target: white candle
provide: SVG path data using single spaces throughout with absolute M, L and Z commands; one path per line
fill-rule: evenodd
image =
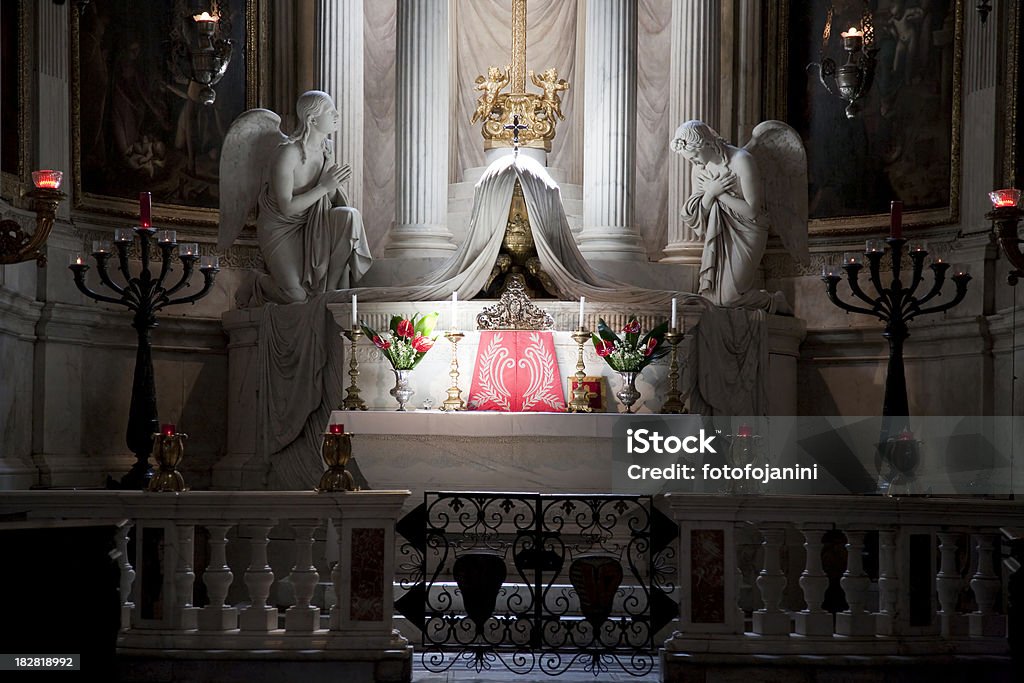
M 351 326 L 353 330 L 357 328 L 357 295 L 353 293 L 352 298 Z
M 584 313 L 585 297 L 581 296 L 580 298 L 579 315 L 579 329 L 583 330 L 584 326 Z
M 454 331 L 457 329 L 456 322 L 457 319 L 456 316 L 458 297 L 457 290 L 453 290 L 451 298 L 450 323 L 450 329 Z
M 671 304 L 671 328 L 673 331 L 677 329 L 677 299 L 672 297 Z

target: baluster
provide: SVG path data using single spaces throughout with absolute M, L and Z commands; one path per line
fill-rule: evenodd
M 904 621 L 901 617 L 898 603 L 900 583 L 897 561 L 897 532 L 892 529 L 879 530 L 879 611 L 876 616 L 877 634 L 882 635 L 898 635 L 904 632 L 903 625 Z
M 230 586 L 233 580 L 233 574 L 226 561 L 227 534 L 233 525 L 220 523 L 205 525 L 209 533 L 210 562 L 203 576 L 203 581 L 207 588 L 210 604 L 200 609 L 198 624 L 201 630 L 223 631 L 237 628 L 238 616 L 236 608 L 225 605 L 225 600 Z
M 781 568 L 781 549 L 786 537 L 785 527 L 769 527 L 761 530 L 763 538 L 762 546 L 764 551 L 763 566 L 756 581 L 765 608 L 754 611 L 753 618 L 753 632 L 759 635 L 782 635 L 790 633 L 790 616 L 780 606 L 787 580 Z
M 131 628 L 131 613 L 134 606 L 132 594 L 132 589 L 136 573 L 128 558 L 128 536 L 133 525 L 127 520 L 117 526 L 115 533 L 115 544 L 120 575 L 120 590 L 121 608 L 120 627 L 122 631 Z
M 175 627 L 182 630 L 189 630 L 197 628 L 197 620 L 198 608 L 193 606 L 193 592 L 195 577 L 192 566 L 194 555 L 194 525 L 190 523 L 177 523 L 177 530 L 178 538 L 177 549 L 178 555 L 174 577 L 175 595 L 175 612 L 173 618 L 176 622 Z
M 870 580 L 863 568 L 863 557 L 864 539 L 866 532 L 862 530 L 846 530 L 847 567 L 840 581 L 849 608 L 836 616 L 836 633 L 845 636 L 870 636 L 875 634 L 875 617 L 865 610 L 866 595 L 870 584 Z
M 334 526 L 338 556 L 338 560 L 332 569 L 331 573 L 334 595 L 334 603 L 331 608 L 329 620 L 329 626 L 330 630 L 341 630 L 342 590 L 342 563 L 345 553 L 342 545 L 343 527 L 341 518 L 334 518 Z
M 966 631 L 966 621 L 963 615 L 957 613 L 956 608 L 957 602 L 963 583 L 963 579 L 957 567 L 956 561 L 957 543 L 960 533 L 945 531 L 941 531 L 936 533 L 940 541 L 940 570 L 936 576 L 936 587 L 939 601 L 941 608 L 939 612 L 942 635 L 946 637 L 962 636 Z
M 287 631 L 314 631 L 320 626 L 320 609 L 310 604 L 320 576 L 312 560 L 312 552 L 315 532 L 320 526 L 320 520 L 310 519 L 308 520 L 292 520 L 291 525 L 294 535 L 296 560 L 290 575 L 295 595 L 295 604 L 287 608 L 285 627 Z
M 978 609 L 968 616 L 970 637 L 981 637 L 1002 638 L 1006 636 L 1006 617 L 996 613 L 995 605 L 1000 587 L 1000 580 L 994 569 L 994 535 L 990 532 L 984 532 L 973 535 L 978 557 L 976 571 L 970 582 Z
M 267 559 L 268 534 L 275 525 L 277 520 L 253 520 L 249 525 L 251 536 L 251 556 L 250 563 L 244 574 L 244 581 L 248 589 L 250 606 L 243 609 L 239 615 L 239 628 L 244 631 L 268 631 L 278 628 L 278 608 L 267 605 L 268 595 L 275 578 Z
M 801 525 L 806 553 L 805 568 L 799 580 L 807 607 L 795 615 L 796 633 L 803 636 L 831 636 L 833 632 L 833 615 L 822 608 L 822 606 L 829 581 L 823 569 L 821 556 L 824 532 L 832 528 L 829 524 L 808 524 Z

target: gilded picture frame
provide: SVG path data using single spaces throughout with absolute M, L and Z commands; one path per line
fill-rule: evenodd
M 946 0 L 925 4 L 915 0 L 883 0 L 867 3 L 862 0 L 815 0 L 808 2 L 779 1 L 768 5 L 769 26 L 768 63 L 766 112 L 768 117 L 786 121 L 800 133 L 808 153 L 810 235 L 864 234 L 881 231 L 889 224 L 889 203 L 896 198 L 904 202 L 903 222 L 906 228 L 957 223 L 960 215 L 961 99 L 964 5 L 963 0 Z M 839 33 L 856 24 L 869 3 L 873 10 L 877 64 L 874 81 L 857 118 L 848 119 L 845 114 L 846 102 L 826 91 L 813 64 L 828 56 L 841 66 L 846 60 Z M 827 44 L 824 29 L 830 6 L 834 12 Z
M 218 96 L 212 105 L 203 105 L 192 96 L 197 84 L 189 79 L 190 48 L 198 42 L 192 17 L 194 6 L 186 0 L 152 3 L 106 0 L 71 11 L 71 110 L 74 211 L 125 217 L 137 216 L 139 191 L 153 193 L 153 218 L 156 223 L 205 225 L 212 234 L 217 223 L 219 155 L 224 136 L 233 119 L 247 109 L 261 106 L 266 87 L 268 15 L 267 0 L 212 0 L 211 7 L 220 17 L 217 30 L 232 40 L 232 57 L 223 78 L 213 87 Z
M 3 34 L 0 38 L 0 45 L 3 49 L 3 63 L 0 78 L 0 98 L 4 102 L 3 113 L 3 122 L 0 128 L 3 132 L 2 154 L 3 162 L 0 171 L 0 196 L 9 201 L 14 200 L 30 182 L 30 171 L 32 144 L 32 127 L 33 99 L 30 85 L 32 44 L 31 15 L 31 3 L 21 0 L 3 3 Z

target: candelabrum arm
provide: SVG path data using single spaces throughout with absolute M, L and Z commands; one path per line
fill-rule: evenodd
M 910 256 L 913 264 L 912 273 L 912 281 L 910 286 L 906 291 L 906 297 L 912 297 L 920 284 L 923 280 L 923 266 L 926 253 L 925 251 L 911 253 Z
M 882 295 L 875 299 L 868 297 L 861 288 L 857 277 L 858 271 L 853 269 L 847 269 L 848 281 L 851 291 L 855 297 L 866 303 L 872 307 L 870 313 L 886 321 L 891 313 L 888 306 L 888 300 Z
M 171 243 L 160 243 L 159 247 L 161 251 L 161 269 L 157 281 L 158 286 L 162 285 L 163 281 L 170 270 L 171 262 L 171 252 L 177 244 Z
M 107 269 L 107 262 L 109 258 L 109 254 L 94 254 L 97 264 L 97 272 L 102 283 L 122 297 L 125 297 L 125 288 L 115 283 L 109 276 Z
M 203 288 L 195 294 L 177 299 L 168 300 L 162 305 L 175 305 L 187 303 L 192 303 L 204 297 L 210 290 L 214 283 L 215 276 L 218 271 L 213 269 L 203 269 L 204 283 Z M 165 293 L 165 300 L 167 295 Z
M 953 277 L 957 290 L 954 298 L 950 301 L 939 305 L 926 308 L 920 308 L 920 304 L 925 300 L 920 300 L 907 317 L 907 320 L 918 315 L 924 315 L 946 311 L 956 306 L 965 298 L 967 291 L 967 286 L 971 276 Z
M 177 283 L 169 289 L 165 290 L 163 297 L 166 304 L 169 299 L 169 297 L 188 285 L 190 279 L 193 273 L 194 267 L 197 257 L 185 256 L 180 257 L 183 265 L 183 272 L 181 277 Z
M 74 281 L 78 289 L 87 296 L 97 301 L 127 306 L 131 310 L 137 310 L 137 303 L 130 298 L 126 296 L 119 298 L 112 297 L 100 294 L 90 289 L 85 283 L 84 279 L 86 267 L 77 267 L 73 269 Z
M 846 303 L 840 299 L 837 294 L 837 289 L 839 278 L 830 278 L 826 281 L 827 293 L 830 300 L 838 307 L 848 312 L 857 313 L 882 317 L 882 314 L 875 308 L 871 309 Z
M 911 307 L 915 314 L 919 311 L 921 306 L 940 294 L 942 288 L 945 282 L 945 274 L 949 267 L 948 263 L 934 263 L 930 266 L 933 271 L 935 279 L 931 290 L 923 297 L 917 300 Z
M 115 246 L 116 246 L 118 252 L 119 270 L 127 285 L 130 285 L 132 280 L 132 276 L 129 269 L 128 256 L 129 243 L 125 242 L 116 242 Z

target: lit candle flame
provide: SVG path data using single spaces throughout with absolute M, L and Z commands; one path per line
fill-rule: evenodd
M 219 22 L 219 15 L 211 15 L 209 12 L 205 11 L 201 14 L 193 15 L 194 21 L 199 22 Z
M 840 33 L 843 38 L 852 37 L 863 37 L 864 35 L 863 31 L 858 30 L 856 27 L 850 27 L 848 31 Z

